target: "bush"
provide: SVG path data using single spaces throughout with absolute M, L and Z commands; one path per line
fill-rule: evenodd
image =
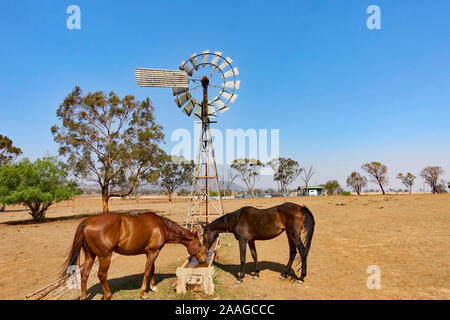
M 338 181 L 336 180 L 330 180 L 324 185 L 324 189 L 326 190 L 328 195 L 342 194 L 342 189 Z
M 190 191 L 185 189 L 181 189 L 176 193 L 180 196 L 186 196 L 190 195 Z
M 340 194 L 346 196 L 347 196 L 351 195 L 351 192 L 347 191 L 344 191 Z
M 7 204 L 17 204 L 21 203 L 31 210 L 30 214 L 36 222 L 44 221 L 47 209 L 55 203 L 72 198 L 74 196 L 82 193 L 75 183 L 67 179 L 68 174 L 63 163 L 58 161 L 53 157 L 46 157 L 42 159 L 38 159 L 32 163 L 27 158 L 13 165 L 1 167 L 0 176 L 0 200 Z

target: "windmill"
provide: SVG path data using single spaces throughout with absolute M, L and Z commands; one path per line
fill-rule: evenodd
M 168 70 L 136 68 L 136 80 L 138 85 L 144 87 L 171 87 L 175 103 L 188 117 L 192 116 L 200 120 L 202 125 L 199 140 L 196 161 L 186 222 L 186 226 L 191 229 L 201 222 L 209 223 L 209 216 L 223 215 L 223 206 L 218 177 L 210 128 L 210 124 L 218 122 L 210 120 L 217 118 L 218 112 L 222 113 L 228 110 L 230 105 L 237 97 L 236 91 L 240 86 L 240 80 L 236 79 L 239 74 L 238 68 L 232 66 L 233 60 L 229 57 L 225 57 L 222 52 L 205 50 L 199 54 L 194 53 L 186 61 L 182 61 L 178 70 Z M 215 189 L 218 194 L 217 200 L 210 196 L 210 189 Z M 214 97 L 210 101 L 208 96 L 211 92 Z

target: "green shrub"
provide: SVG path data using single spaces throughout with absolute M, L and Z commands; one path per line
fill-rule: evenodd
M 44 221 L 47 208 L 56 203 L 65 200 L 71 199 L 73 196 L 81 194 L 81 190 L 77 187 L 76 183 L 69 180 L 65 165 L 53 157 L 45 157 L 32 162 L 25 158 L 25 159 L 11 166 L 3 166 L 0 171 L 0 201 L 7 204 L 23 204 L 31 210 L 30 214 L 36 222 Z

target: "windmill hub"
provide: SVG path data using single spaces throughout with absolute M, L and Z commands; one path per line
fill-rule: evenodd
M 208 78 L 209 77 L 203 76 L 203 79 L 202 77 L 201 82 L 203 87 L 208 87 L 208 86 L 210 82 Z

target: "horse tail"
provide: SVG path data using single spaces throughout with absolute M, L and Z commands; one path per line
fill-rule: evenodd
M 299 256 L 296 260 L 298 261 L 299 271 L 302 267 L 305 260 L 306 263 L 306 259 L 309 252 L 314 231 L 315 222 L 312 214 L 310 210 L 304 206 L 300 206 L 300 212 L 304 217 L 302 226 L 298 226 L 298 243 L 297 241 Z
M 302 208 L 301 206 L 301 211 L 304 215 L 304 219 L 303 224 L 301 230 L 302 243 L 304 244 L 303 253 L 303 255 L 301 251 L 302 256 L 307 257 L 310 248 L 313 235 L 314 231 L 315 223 L 314 218 L 311 212 L 307 207 L 303 206 Z
M 82 247 L 83 247 L 85 241 L 84 232 L 83 232 L 88 220 L 86 219 L 79 224 L 75 233 L 75 234 L 72 246 L 65 262 L 63 266 L 63 269 L 60 275 L 61 278 L 65 278 L 64 277 L 67 273 L 69 266 L 75 265 L 79 265 L 80 252 Z

